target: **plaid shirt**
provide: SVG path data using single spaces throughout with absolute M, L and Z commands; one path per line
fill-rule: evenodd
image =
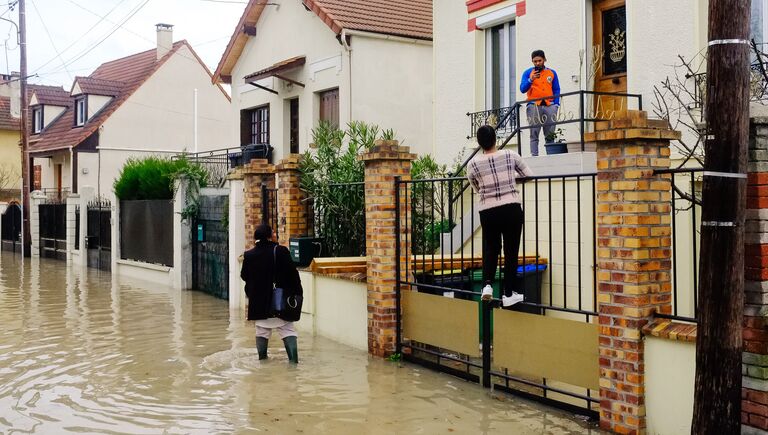
M 506 150 L 500 150 L 489 154 L 482 153 L 473 158 L 468 167 L 467 176 L 473 188 L 480 196 L 478 210 L 482 211 L 491 208 L 513 203 L 522 203 L 515 181 L 515 176 L 533 176 L 532 172 L 522 159 L 520 155 L 514 152 Z

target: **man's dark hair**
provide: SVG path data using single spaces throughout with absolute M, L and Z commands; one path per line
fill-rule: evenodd
M 540 57 L 546 60 L 545 52 L 543 50 L 537 49 L 532 52 L 531 57 L 532 59 L 536 57 Z
M 261 224 L 257 226 L 254 232 L 254 239 L 257 241 L 262 241 L 271 240 L 273 232 L 271 226 L 267 224 Z
M 496 132 L 494 128 L 488 125 L 482 125 L 477 131 L 476 137 L 479 144 L 483 150 L 488 150 L 492 148 L 496 143 Z

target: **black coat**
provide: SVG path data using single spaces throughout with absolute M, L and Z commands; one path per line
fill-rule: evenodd
M 273 276 L 276 276 L 277 286 L 294 292 L 298 295 L 304 295 L 299 275 L 287 248 L 270 241 L 257 242 L 254 248 L 245 252 L 241 273 L 241 277 L 245 282 L 245 292 L 249 299 L 248 310 L 248 320 L 260 320 L 272 317 L 270 312 L 273 284 Z M 277 245 L 275 260 L 272 252 Z

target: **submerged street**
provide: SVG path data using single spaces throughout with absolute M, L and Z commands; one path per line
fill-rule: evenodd
M 280 340 L 273 336 L 270 361 L 259 363 L 254 347 L 253 325 L 230 313 L 227 302 L 198 292 L 179 292 L 145 283 L 114 278 L 110 274 L 90 269 L 68 268 L 64 262 L 49 260 L 21 260 L 20 256 L 2 252 L 0 262 L 0 433 L 128 433 L 132 434 L 245 433 L 522 433 L 599 433 L 576 416 L 506 396 L 494 396 L 478 386 L 417 366 L 371 358 L 365 353 L 319 337 L 299 336 L 300 365 L 289 368 Z

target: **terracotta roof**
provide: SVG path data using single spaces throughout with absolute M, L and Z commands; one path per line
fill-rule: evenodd
M 311 10 L 337 35 L 344 29 L 361 31 L 428 40 L 432 40 L 432 8 L 433 0 L 292 0 L 301 2 Z M 214 82 L 231 83 L 231 73 L 249 38 L 247 30 L 257 24 L 266 4 L 261 0 L 250 0 L 240 20 L 237 25 L 213 76 Z
M 314 11 L 337 35 L 344 29 L 356 30 L 428 40 L 432 40 L 432 0 L 304 0 L 305 5 Z
M 118 96 L 125 86 L 123 82 L 119 81 L 93 78 L 95 77 L 76 77 L 75 82 L 79 87 L 83 94 L 87 94 L 107 96 Z
M 161 59 L 157 61 L 155 48 L 136 54 L 105 63 L 98 67 L 88 78 L 100 80 L 99 84 L 105 81 L 120 82 L 124 84 L 122 90 L 102 109 L 90 119 L 82 127 L 73 127 L 74 109 L 72 105 L 39 135 L 31 137 L 30 146 L 30 152 L 37 154 L 76 146 L 93 134 L 110 116 L 117 109 L 161 66 L 181 47 L 188 44 L 185 40 L 173 43 L 173 48 Z
M 306 60 L 305 56 L 297 56 L 277 63 L 269 67 L 248 75 L 244 77 L 246 80 L 257 81 L 267 77 L 305 65 Z
M 11 108 L 11 102 L 10 97 L 0 97 L 0 129 L 5 130 L 10 130 L 19 131 L 20 119 L 12 117 L 10 112 Z
M 63 87 L 39 85 L 28 85 L 28 95 L 30 96 L 35 95 L 39 104 L 67 107 L 70 105 L 70 93 L 66 91 Z

